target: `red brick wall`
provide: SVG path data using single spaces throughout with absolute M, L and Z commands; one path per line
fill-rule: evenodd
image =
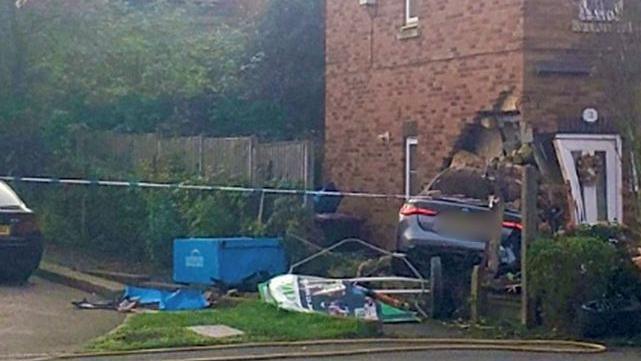
M 563 122 L 580 120 L 583 109 L 593 107 L 598 109 L 603 119 L 613 120 L 612 112 L 608 108 L 610 103 L 602 90 L 603 83 L 609 81 L 598 72 L 595 48 L 605 45 L 599 33 L 578 31 L 572 27 L 579 22 L 577 0 L 528 0 L 525 9 L 525 60 L 524 89 L 521 109 L 524 120 L 530 123 L 538 132 L 555 132 Z M 571 62 L 575 61 L 593 67 L 590 75 L 537 75 L 537 68 L 541 62 L 556 62 Z M 622 160 L 624 168 L 624 197 L 625 223 L 631 224 L 634 220 L 635 199 L 630 181 L 632 177 L 629 154 L 626 150 Z M 628 7 L 631 0 L 625 0 Z
M 596 107 L 605 118 L 609 115 L 598 72 L 591 71 L 587 74 L 552 73 L 540 74 L 541 64 L 550 63 L 577 69 L 594 65 L 593 41 L 596 34 L 574 31 L 572 22 L 578 20 L 578 0 L 420 0 L 418 36 L 399 40 L 404 21 L 404 0 L 379 0 L 375 7 L 361 7 L 356 0 L 327 0 L 327 55 L 326 132 L 324 178 L 335 182 L 343 190 L 402 194 L 404 186 L 404 122 L 415 122 L 419 143 L 420 178 L 424 184 L 446 165 L 466 123 L 473 122 L 478 112 L 492 108 L 501 92 L 510 92 L 518 98 L 522 119 L 539 132 L 556 132 L 563 121 L 579 119 L 585 107 Z M 385 246 L 393 245 L 398 202 L 346 199 L 343 210 L 356 213 L 366 218 L 369 239 Z M 390 143 L 380 142 L 378 134 L 390 133 Z
M 560 122 L 580 118 L 583 108 L 596 107 L 605 115 L 607 111 L 600 88 L 600 81 L 596 72 L 585 75 L 555 74 L 537 75 L 537 67 L 543 62 L 549 62 L 594 66 L 594 54 L 591 41 L 595 34 L 572 31 L 573 21 L 578 21 L 579 8 L 576 0 L 528 0 L 526 4 L 525 17 L 525 54 L 524 95 L 522 101 L 522 111 L 525 120 L 529 122 L 539 131 L 555 132 Z
M 423 183 L 428 182 L 447 162 L 465 124 L 473 121 L 479 111 L 491 109 L 502 92 L 511 91 L 518 97 L 523 87 L 524 56 L 522 50 L 524 0 L 497 0 L 489 2 L 474 0 L 422 1 L 420 6 L 418 36 L 402 40 L 398 38 L 404 22 L 404 0 L 379 0 L 376 7 L 363 7 L 355 0 L 327 0 L 327 56 L 326 131 L 324 178 L 335 182 L 342 190 L 402 194 L 404 189 L 404 122 L 415 122 L 419 143 L 420 178 Z M 366 217 L 369 240 L 390 247 L 393 243 L 399 202 L 345 199 L 343 209 Z M 390 133 L 390 143 L 379 141 L 378 134 Z

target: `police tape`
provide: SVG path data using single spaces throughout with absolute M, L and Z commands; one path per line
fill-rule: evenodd
M 28 177 L 6 176 L 0 176 L 0 180 L 8 182 L 18 183 L 22 182 L 27 183 L 71 185 L 78 186 L 122 187 L 135 188 L 167 189 L 201 191 L 214 191 L 244 193 L 257 193 L 296 196 L 315 196 L 346 197 L 379 199 L 406 199 L 406 195 L 375 193 L 332 191 L 315 191 L 300 189 L 265 188 L 215 185 L 203 185 L 180 183 L 160 183 L 141 181 L 99 180 L 85 179 Z

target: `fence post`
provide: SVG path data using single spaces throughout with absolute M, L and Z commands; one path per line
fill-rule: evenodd
M 200 134 L 198 138 L 198 170 L 199 176 L 204 177 L 205 174 L 204 169 L 204 138 L 202 134 Z
M 304 172 L 303 179 L 304 177 L 304 186 L 305 190 L 313 190 L 314 186 L 315 166 L 314 150 L 313 143 L 310 139 L 304 142 L 303 170 Z M 308 206 L 313 203 L 309 201 L 310 197 L 306 195 L 304 198 L 304 206 Z
M 537 175 L 535 168 L 529 165 L 524 168 L 521 193 L 522 211 L 522 220 L 523 226 L 521 246 L 521 322 L 523 326 L 528 327 L 532 326 L 533 317 L 533 308 L 529 301 L 531 301 L 528 292 L 527 251 L 529 245 L 535 240 L 538 226 L 537 201 L 538 192 Z
M 502 233 L 505 208 L 505 203 L 497 191 L 495 196 L 490 199 L 490 208 L 492 212 L 492 221 L 490 225 L 492 230 L 490 240 L 487 245 L 487 264 L 485 265 L 487 268 L 487 275 L 490 279 L 495 277 L 499 270 L 500 262 L 500 257 L 499 255 L 502 238 Z
M 161 166 L 162 166 L 161 157 L 162 147 L 161 142 L 161 138 L 158 133 L 154 133 L 155 143 L 156 141 L 156 146 L 154 156 L 154 172 L 158 172 L 159 171 Z
M 470 299 L 470 320 L 472 324 L 478 324 L 480 320 L 480 294 L 482 285 L 481 282 L 481 267 L 478 265 L 474 266 L 471 278 Z
M 248 172 L 249 180 L 252 186 L 258 186 L 258 175 L 257 146 L 257 141 L 256 137 L 249 137 L 248 161 Z

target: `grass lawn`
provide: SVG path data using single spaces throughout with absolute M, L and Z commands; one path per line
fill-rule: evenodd
M 247 300 L 235 306 L 194 312 L 165 312 L 135 315 L 129 318 L 126 323 L 112 333 L 95 340 L 88 347 L 88 351 L 117 351 L 173 347 L 200 346 L 242 342 L 279 341 L 293 341 L 317 339 L 329 339 L 360 338 L 376 336 L 378 331 L 377 325 L 352 319 L 341 319 L 315 314 L 304 314 L 282 311 L 273 306 L 254 300 Z M 188 326 L 212 325 L 223 324 L 244 331 L 245 336 L 219 340 L 203 337 L 186 329 Z

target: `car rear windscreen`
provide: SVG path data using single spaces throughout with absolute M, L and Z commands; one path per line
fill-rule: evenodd
M 23 203 L 19 197 L 15 193 L 6 183 L 0 182 L 0 208 L 11 208 L 22 207 Z

